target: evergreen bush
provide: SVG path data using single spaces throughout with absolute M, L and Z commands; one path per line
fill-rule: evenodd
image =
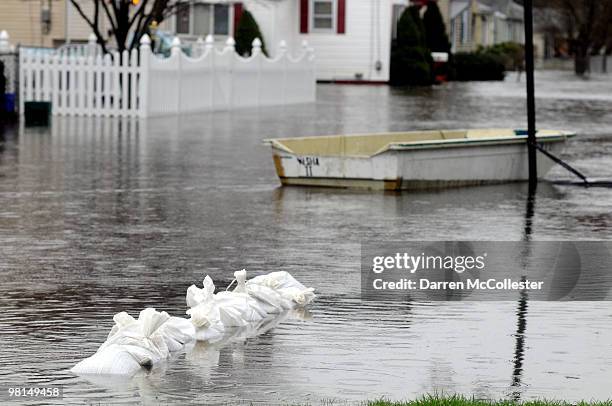
M 479 52 L 473 53 L 455 53 L 453 59 L 453 79 L 460 81 L 474 81 L 503 80 L 505 75 L 505 66 L 502 59 L 489 53 Z
M 235 39 L 236 43 L 235 48 L 237 53 L 242 56 L 250 56 L 252 49 L 252 43 L 255 38 L 259 38 L 262 43 L 262 52 L 267 56 L 268 56 L 263 37 L 256 21 L 253 16 L 248 10 L 244 10 L 239 20 L 236 30 Z
M 391 55 L 390 78 L 390 83 L 397 86 L 408 85 L 430 85 L 432 82 L 432 63 L 431 54 L 426 45 L 424 27 L 419 14 L 419 8 L 415 6 L 411 6 L 403 12 L 398 22 L 397 29 L 397 37 L 392 46 Z
M 443 19 L 438 6 L 436 2 L 429 2 L 426 10 L 423 16 L 423 22 L 425 34 L 426 44 L 431 52 L 444 52 L 449 53 L 451 47 Z

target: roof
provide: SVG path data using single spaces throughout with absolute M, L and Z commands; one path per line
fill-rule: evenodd
M 521 20 L 523 20 L 523 6 L 517 3 L 513 0 L 476 0 L 478 13 L 483 14 L 493 14 L 507 18 Z M 451 0 L 450 7 L 450 19 L 453 19 L 470 7 L 470 0 Z
M 450 19 L 454 19 L 456 17 L 466 9 L 469 5 L 469 1 L 467 0 L 458 0 L 454 1 L 451 1 L 450 8 Z
M 523 20 L 523 6 L 517 3 L 513 0 L 477 0 L 479 11 L 483 14 L 494 14 L 503 15 L 508 18 L 514 19 Z

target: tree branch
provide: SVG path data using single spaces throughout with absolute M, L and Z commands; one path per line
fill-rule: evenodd
M 102 3 L 102 5 L 109 22 L 110 22 L 113 32 L 116 31 L 117 28 L 114 20 L 113 19 L 109 9 L 105 1 L 103 0 Z
M 140 22 L 142 20 L 142 16 L 145 15 L 144 11 L 146 6 L 148 2 L 148 0 L 143 0 L 143 1 L 140 6 L 133 15 L 128 24 L 128 28 L 130 28 L 137 19 L 138 17 Z
M 104 53 L 108 53 L 106 46 L 106 41 L 100 32 L 97 23 L 97 15 L 96 18 L 96 22 L 90 20 L 87 16 L 83 11 L 80 5 L 74 0 L 70 0 L 72 4 L 79 14 L 87 23 L 92 29 L 94 34 Z M 100 0 L 94 0 L 97 5 Z

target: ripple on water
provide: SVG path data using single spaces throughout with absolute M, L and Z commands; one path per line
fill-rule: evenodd
M 0 379 L 6 384 L 64 384 L 66 401 L 103 404 L 232 403 L 255 401 L 270 404 L 336 399 L 354 401 L 383 396 L 402 399 L 433 391 L 460 392 L 480 398 L 519 398 L 610 399 L 612 351 L 612 308 L 606 303 L 530 303 L 521 315 L 516 302 L 432 303 L 361 302 L 359 263 L 361 240 L 520 240 L 526 236 L 526 185 L 519 184 L 414 193 L 389 193 L 303 188 L 279 189 L 268 150 L 260 145 L 261 138 L 424 128 L 523 127 L 522 84 L 512 77 L 501 83 L 454 83 L 431 90 L 398 90 L 381 87 L 319 85 L 317 104 L 197 115 L 186 119 L 160 118 L 108 131 L 109 119 L 55 118 L 51 130 L 6 131 L 0 153 L 0 250 L 2 256 L 0 294 Z M 284 269 L 320 292 L 307 320 L 287 320 L 261 336 L 220 346 L 200 345 L 147 375 L 130 380 L 88 379 L 72 376 L 67 369 L 99 348 L 111 327 L 113 314 L 122 310 L 134 315 L 148 305 L 183 316 L 185 288 L 209 273 L 222 289 L 231 281 L 233 271 L 246 266 L 252 274 Z M 569 81 L 563 72 L 538 73 L 538 126 L 576 130 L 582 135 L 570 143 L 563 157 L 594 177 L 612 177 L 612 115 L 609 80 Z M 611 189 L 582 189 L 543 183 L 538 187 L 531 227 L 533 240 L 612 238 Z M 548 175 L 550 179 L 569 179 L 558 167 Z

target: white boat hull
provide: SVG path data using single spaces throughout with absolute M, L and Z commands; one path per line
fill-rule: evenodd
M 526 141 L 518 137 L 512 140 L 501 141 L 481 140 L 467 143 L 463 142 L 425 145 L 417 147 L 405 145 L 391 147 L 383 152 L 369 157 L 300 155 L 288 151 L 272 144 L 273 157 L 278 176 L 283 185 L 298 185 L 340 187 L 355 187 L 392 190 L 432 188 L 501 183 L 528 180 L 529 173 Z M 566 138 L 560 137 L 543 140 L 537 139 L 545 149 L 556 155 L 562 151 Z M 537 169 L 539 177 L 544 176 L 555 163 L 541 154 L 537 161 Z

